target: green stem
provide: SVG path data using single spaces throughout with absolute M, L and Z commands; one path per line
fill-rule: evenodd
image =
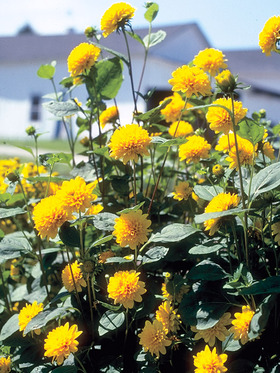
M 234 104 L 234 100 L 233 93 L 230 94 L 232 106 L 232 114 L 233 128 L 234 138 L 235 142 L 236 154 L 238 169 L 240 184 L 240 185 L 242 204 L 243 209 L 246 209 L 245 196 L 243 184 L 243 182 L 241 170 L 241 165 L 239 155 L 238 144 L 237 139 L 236 126 L 235 119 Z M 249 263 L 248 242 L 248 238 L 247 234 L 248 230 L 248 221 L 247 212 L 245 212 L 244 215 L 244 222 L 243 226 L 244 232 L 244 239 L 245 253 L 246 263 L 249 268 Z
M 10 315 L 11 313 L 11 304 L 9 304 L 8 293 L 4 283 L 4 279 L 2 271 L 2 267 L 0 264 L 0 278 L 2 283 L 2 287 L 4 296 L 4 300 L 6 305 L 7 311 Z
M 88 297 L 90 312 L 91 321 L 92 337 L 93 338 L 94 325 L 93 312 L 93 304 L 91 294 L 91 289 L 89 279 L 89 275 L 88 273 L 86 280 L 87 283 Z
M 133 79 L 132 66 L 130 51 L 128 42 L 126 32 L 124 27 L 122 27 L 122 30 L 124 37 L 127 50 L 128 58 L 128 67 L 130 80 L 131 86 L 132 94 L 134 105 L 134 113 L 136 113 L 138 112 L 137 107 L 137 102 L 135 94 L 134 83 Z
M 81 368 L 84 373 L 88 373 L 87 372 L 82 363 L 74 353 L 74 358 L 76 359 L 79 364 Z
M 137 193 L 136 178 L 136 165 L 134 160 L 133 162 L 133 176 L 134 184 L 133 182 L 134 188 L 134 193 L 135 205 L 137 205 Z

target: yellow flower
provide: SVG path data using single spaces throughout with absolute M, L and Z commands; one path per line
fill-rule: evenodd
M 105 38 L 116 30 L 125 26 L 131 18 L 133 18 L 135 10 L 132 6 L 124 2 L 120 2 L 112 5 L 104 14 L 101 19 L 101 30 L 103 31 L 103 35 Z
M 168 131 L 171 136 L 176 137 L 183 137 L 191 135 L 194 131 L 192 126 L 189 122 L 183 121 L 181 120 L 180 122 L 176 121 L 172 123 Z
M 184 199 L 184 200 L 188 200 L 188 199 L 192 193 L 192 187 L 190 187 L 188 182 L 184 181 L 180 181 L 176 187 L 175 185 L 175 192 L 171 193 L 173 194 L 173 198 L 180 201 Z
M 99 263 L 103 263 L 104 264 L 108 258 L 114 257 L 115 255 L 115 254 L 112 250 L 109 250 L 105 251 L 99 254 L 98 261 Z
M 193 61 L 193 64 L 198 67 L 202 69 L 203 71 L 208 72 L 211 76 L 215 76 L 219 71 L 220 69 L 224 69 L 228 66 L 227 65 L 224 58 L 225 57 L 221 51 L 213 48 L 206 48 L 206 49 L 199 52 L 195 57 Z
M 256 157 L 256 153 L 255 149 L 256 149 L 250 141 L 246 139 L 242 138 L 238 136 L 237 138 L 238 152 L 240 164 L 241 166 L 246 165 L 252 165 L 255 157 Z M 230 162 L 230 168 L 238 168 L 238 164 L 236 146 L 233 146 L 229 152 L 229 156 L 225 159 Z
M 279 246 L 280 244 L 280 221 L 279 221 L 275 223 L 271 226 L 272 231 L 272 235 L 275 235 L 274 240 L 274 241 L 278 243 Z
M 70 213 L 75 212 L 85 212 L 85 210 L 91 207 L 91 202 L 98 198 L 95 194 L 92 194 L 93 189 L 95 188 L 98 182 L 97 180 L 91 183 L 87 184 L 83 178 L 78 175 L 76 178 L 69 181 L 64 181 L 61 187 L 56 194 L 56 198 L 60 199 L 61 203 Z
M 43 311 L 43 303 L 37 304 L 37 301 L 35 301 L 31 304 L 26 304 L 26 306 L 21 309 L 18 316 L 19 324 L 19 331 L 23 331 L 23 336 L 25 336 L 25 329 L 27 325 L 32 319 L 33 318 L 42 311 Z M 36 334 L 40 334 L 40 330 L 35 331 Z
M 109 148 L 111 149 L 110 156 L 116 159 L 123 158 L 123 162 L 125 165 L 128 161 L 132 160 L 136 162 L 138 161 L 138 156 L 149 155 L 148 149 L 151 139 L 147 131 L 137 124 L 127 124 L 126 126 L 120 127 L 114 131 L 109 144 Z
M 275 158 L 274 149 L 272 145 L 268 142 L 263 142 L 262 145 L 262 150 L 265 156 L 266 156 L 272 160 L 276 159 Z
M 147 235 L 151 230 L 147 228 L 151 225 L 151 221 L 147 219 L 148 215 L 146 214 L 142 214 L 141 209 L 136 211 L 131 211 L 127 213 L 123 213 L 120 217 L 115 219 L 114 231 L 113 233 L 116 237 L 116 242 L 122 247 L 129 245 L 132 250 L 136 249 L 137 245 L 143 244 L 148 240 Z
M 197 163 L 202 159 L 208 158 L 210 149 L 211 149 L 211 145 L 203 138 L 202 137 L 197 135 L 194 135 L 187 138 L 188 141 L 184 144 L 180 145 L 179 150 L 179 156 L 181 161 L 186 160 L 186 163 L 190 163 L 192 162 Z
M 226 135 L 224 134 L 219 138 L 218 143 L 215 148 L 217 151 L 221 151 L 225 153 L 229 152 L 231 148 L 235 145 L 235 141 L 234 134 L 231 132 Z M 238 139 L 238 134 L 237 137 Z
M 232 326 L 229 331 L 233 333 L 233 337 L 235 340 L 240 339 L 241 344 L 243 344 L 247 343 L 249 339 L 248 337 L 248 333 L 250 325 L 250 323 L 255 313 L 249 306 L 243 306 L 242 309 L 242 313 L 238 312 L 234 314 L 235 320 L 232 321 Z
M 209 344 L 210 348 L 214 346 L 216 341 L 216 338 L 221 341 L 224 341 L 226 338 L 230 333 L 226 326 L 231 324 L 231 314 L 227 311 L 214 326 L 210 328 L 202 330 L 201 329 L 197 329 L 195 326 L 191 326 L 191 330 L 196 333 L 194 337 L 194 340 L 198 340 L 202 338 L 204 339 L 205 343 Z
M 50 196 L 43 199 L 34 207 L 33 214 L 33 218 L 35 226 L 41 238 L 47 237 L 47 239 L 51 238 L 53 239 L 57 235 L 58 229 L 68 218 L 70 218 L 69 214 L 67 210 L 61 203 L 59 199 L 55 196 Z
M 219 177 L 223 175 L 224 173 L 224 169 L 221 165 L 217 164 L 212 167 L 212 172 L 215 176 Z
M 222 354 L 218 355 L 216 352 L 216 348 L 215 348 L 211 351 L 208 345 L 206 345 L 204 350 L 199 352 L 196 356 L 194 356 L 195 373 L 222 373 L 227 371 L 227 369 L 224 365 L 227 359 L 227 355 L 226 354 Z
M 280 37 L 280 16 L 274 16 L 269 19 L 268 19 L 259 35 L 259 46 L 261 47 L 263 54 L 264 52 L 267 56 L 271 54 L 272 51 L 276 52 L 277 51 L 276 44 Z
M 153 324 L 147 320 L 143 329 L 141 333 L 139 333 L 140 343 L 143 347 L 145 352 L 149 351 L 153 355 L 155 354 L 158 358 L 160 353 L 162 354 L 166 354 L 166 347 L 171 346 L 171 341 L 167 338 L 165 330 L 162 323 L 157 320 L 153 320 Z
M 51 357 L 53 358 L 52 361 L 56 360 L 58 365 L 61 365 L 66 358 L 72 353 L 76 352 L 78 349 L 77 347 L 79 343 L 76 339 L 82 334 L 82 331 L 78 331 L 78 327 L 74 324 L 69 328 L 69 324 L 68 322 L 64 325 L 56 328 L 49 332 L 45 341 L 44 347 L 45 351 L 44 356 Z
M 230 71 L 226 69 L 227 70 L 224 70 L 215 77 L 216 83 L 218 87 L 219 88 L 220 88 L 222 92 L 227 93 L 231 93 L 235 90 L 237 86 L 236 81 L 234 77 Z
M 108 291 L 108 296 L 114 300 L 114 304 L 119 303 L 123 305 L 126 309 L 130 309 L 134 307 L 134 302 L 142 302 L 142 296 L 146 291 L 144 282 L 139 280 L 140 271 L 139 273 L 134 270 L 130 271 L 119 271 L 114 274 L 114 276 L 110 277 L 107 289 Z
M 167 283 L 162 283 L 162 287 L 161 288 L 162 294 L 164 298 L 171 302 L 173 301 L 173 297 L 167 290 L 167 286 L 166 288 Z
M 84 280 L 82 272 L 80 268 L 80 264 L 76 260 L 74 263 L 66 265 L 62 272 L 62 280 L 64 287 L 68 290 L 66 291 L 71 292 L 75 290 L 75 287 L 78 292 L 82 292 L 82 287 L 86 287 L 86 281 Z M 74 282 L 73 280 L 74 277 Z
M 104 209 L 102 205 L 98 204 L 94 205 L 92 205 L 86 212 L 85 214 L 88 215 L 96 215 Z
M 202 95 L 202 96 L 211 95 L 211 87 L 209 79 L 206 73 L 201 69 L 195 66 L 191 67 L 184 65 L 175 70 L 172 74 L 172 79 L 167 82 L 172 85 L 172 91 L 180 91 L 185 93 L 186 97 L 190 98 L 193 94 L 197 96 Z
M 230 130 L 233 130 L 233 123 L 230 115 L 227 110 L 220 107 L 209 107 L 206 117 L 207 120 L 210 124 L 210 128 L 216 133 L 223 132 L 224 134 L 228 134 Z M 246 113 L 247 113 L 248 109 L 242 107 L 242 103 L 238 101 L 234 101 L 234 105 L 232 108 L 232 103 L 230 98 L 219 98 L 213 102 L 213 105 L 222 105 L 228 109 L 232 112 L 234 107 L 234 112 L 235 124 L 236 124 L 245 117 Z
M 162 323 L 164 329 L 166 333 L 171 332 L 176 332 L 179 328 L 179 321 L 177 315 L 176 317 L 176 312 L 171 306 L 170 301 L 164 301 L 159 307 L 157 311 L 156 312 L 156 320 L 157 320 Z
M 0 360 L 0 373 L 7 373 L 11 372 L 11 362 L 10 357 L 4 358 L 6 357 L 1 357 Z
M 76 77 L 80 74 L 81 74 L 86 70 L 90 69 L 92 67 L 99 56 L 100 52 L 99 48 L 91 44 L 85 43 L 81 43 L 81 44 L 74 48 L 69 55 L 67 60 L 68 64 L 68 70 L 70 73 L 72 77 Z
M 106 124 L 111 123 L 115 123 L 119 116 L 118 108 L 116 106 L 113 106 L 109 107 L 101 113 L 99 120 L 100 120 L 100 124 L 102 129 L 104 128 Z
M 165 117 L 165 121 L 168 122 L 173 122 L 177 121 L 180 117 L 182 113 L 182 111 L 185 105 L 185 103 L 180 94 L 176 92 L 174 92 L 173 96 L 169 96 L 167 97 L 162 101 L 159 103 L 161 104 L 166 100 L 171 99 L 170 103 L 166 105 L 166 107 L 161 110 L 161 114 Z M 192 105 L 187 103 L 186 108 L 192 107 Z
M 229 193 L 220 193 L 213 198 L 206 207 L 205 209 L 205 213 L 209 213 L 225 211 L 237 207 L 239 203 L 240 199 L 238 195 Z M 217 218 L 209 219 L 204 222 L 205 230 L 209 230 L 209 234 L 212 235 L 217 231 L 222 223 L 222 219 L 223 218 L 219 217 Z

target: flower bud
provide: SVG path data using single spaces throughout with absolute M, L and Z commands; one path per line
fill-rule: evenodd
M 213 174 L 218 177 L 223 176 L 224 172 L 224 169 L 221 165 L 217 164 L 213 166 L 212 171 Z
M 90 26 L 86 28 L 84 32 L 85 36 L 88 38 L 92 38 L 96 35 L 97 31 L 96 28 L 95 28 L 91 26 Z
M 237 87 L 236 80 L 232 74 L 229 70 L 223 70 L 222 72 L 215 77 L 216 81 L 217 87 L 220 88 L 223 93 L 232 93 L 236 88 Z
M 36 129 L 32 126 L 30 126 L 25 129 L 27 130 L 25 130 L 28 136 L 34 136 L 36 132 Z

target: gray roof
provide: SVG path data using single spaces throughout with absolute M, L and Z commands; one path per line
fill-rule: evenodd
M 32 61 L 44 61 L 48 63 L 53 60 L 65 60 L 73 48 L 82 42 L 87 42 L 86 37 L 82 34 L 71 33 L 64 35 L 50 35 L 46 36 L 35 34 L 26 34 L 9 37 L 0 37 L 0 63 L 3 64 L 7 63 L 11 64 L 20 62 L 24 63 Z M 186 58 L 190 55 L 191 57 L 201 49 L 209 47 L 208 41 L 196 23 L 190 23 L 181 25 L 157 27 L 152 30 L 153 33 L 161 29 L 166 31 L 167 35 L 165 41 L 153 47 L 150 51 L 150 55 L 156 55 L 162 58 L 180 61 L 189 62 Z M 126 54 L 124 41 L 122 36 L 116 33 L 112 33 L 109 37 L 100 39 L 101 44 L 109 48 L 114 49 L 122 53 Z M 129 41 L 133 54 L 143 53 L 143 46 L 130 37 Z M 135 33 L 143 37 L 147 34 L 148 28 L 134 29 Z

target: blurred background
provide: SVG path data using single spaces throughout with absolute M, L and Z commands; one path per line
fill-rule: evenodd
M 213 47 L 223 51 L 228 61 L 228 66 L 232 73 L 239 75 L 239 80 L 251 86 L 250 90 L 241 92 L 239 98 L 249 110 L 249 116 L 253 112 L 265 108 L 269 119 L 276 125 L 280 120 L 279 110 L 280 96 L 280 56 L 276 54 L 268 57 L 263 54 L 258 46 L 258 36 L 266 21 L 274 15 L 279 15 L 279 0 L 273 0 L 202 0 L 198 1 L 182 0 L 158 0 L 159 12 L 153 24 L 153 33 L 161 29 L 166 31 L 167 35 L 165 40 L 151 49 L 141 91 L 144 94 L 151 89 L 155 89 L 152 104 L 157 104 L 161 98 L 170 94 L 168 80 L 175 69 L 183 64 L 189 63 L 199 51 L 208 47 Z M 53 91 L 49 80 L 39 78 L 36 73 L 41 64 L 47 64 L 56 59 L 56 68 L 55 83 L 59 90 L 59 82 L 69 74 L 67 70 L 67 57 L 73 48 L 86 39 L 83 33 L 86 26 L 95 26 L 99 29 L 101 16 L 115 2 L 110 0 L 96 1 L 81 0 L 77 1 L 71 0 L 13 0 L 4 4 L 0 16 L 0 140 L 19 139 L 26 138 L 25 128 L 32 125 L 44 134 L 46 138 L 53 139 L 65 136 L 59 128 L 58 118 L 55 118 L 42 107 L 42 103 L 47 100 L 41 97 Z M 117 99 L 123 124 L 131 118 L 132 102 L 126 69 L 123 70 L 125 80 Z M 134 31 L 142 36 L 147 34 L 148 24 L 144 17 L 145 9 L 143 1 L 136 0 L 128 2 L 137 9 L 131 23 Z M 136 83 L 139 78 L 143 60 L 143 46 L 132 40 L 130 44 Z M 126 53 L 123 36 L 115 33 L 105 39 L 101 38 L 100 42 L 111 48 Z M 84 87 L 79 87 L 72 94 L 84 103 L 87 97 Z M 147 110 L 147 103 L 139 102 L 141 110 Z M 113 103 L 107 102 L 108 106 Z

